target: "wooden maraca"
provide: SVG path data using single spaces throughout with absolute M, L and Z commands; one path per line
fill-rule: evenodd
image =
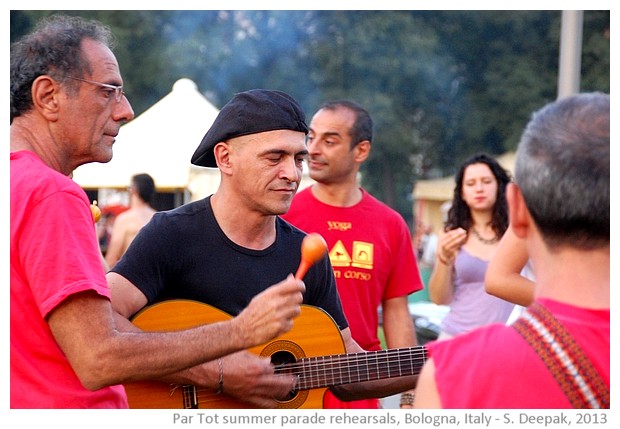
M 296 279 L 301 280 L 311 266 L 322 258 L 327 253 L 327 245 L 323 237 L 317 233 L 310 233 L 304 237 L 301 246 L 301 261 L 295 276 Z

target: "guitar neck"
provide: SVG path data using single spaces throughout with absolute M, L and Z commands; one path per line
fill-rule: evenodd
M 296 390 L 305 390 L 335 386 L 344 384 L 384 379 L 418 374 L 426 361 L 427 353 L 425 346 L 417 346 L 415 347 L 381 350 L 377 351 L 304 358 L 294 363 L 276 366 L 275 373 L 283 373 L 296 375 L 298 379 Z

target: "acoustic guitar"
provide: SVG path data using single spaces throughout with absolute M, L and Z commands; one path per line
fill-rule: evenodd
M 422 346 L 346 354 L 340 331 L 333 319 L 322 309 L 302 304 L 302 312 L 295 320 L 292 330 L 269 342 L 249 349 L 253 354 L 271 358 L 275 373 L 294 374 L 298 379 L 297 385 L 287 398 L 279 402 L 278 408 L 290 409 L 297 408 L 322 408 L 324 395 L 328 387 L 344 384 L 419 374 L 426 359 L 426 349 Z M 128 383 L 124 384 L 130 408 L 248 408 L 249 405 L 223 394 L 216 394 L 212 388 L 203 388 L 191 385 L 177 385 L 156 381 Z M 137 314 L 131 321 L 144 331 L 169 331 L 185 329 L 205 324 L 229 320 L 232 316 L 210 305 L 188 300 L 169 300 L 147 307 Z

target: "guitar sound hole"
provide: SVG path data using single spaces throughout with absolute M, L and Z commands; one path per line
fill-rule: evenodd
M 291 373 L 292 371 L 286 369 L 286 365 L 295 363 L 296 359 L 294 355 L 290 352 L 281 350 L 274 353 L 271 357 L 271 361 L 274 366 L 278 366 L 282 365 L 283 367 L 278 370 L 278 373 L 281 374 Z M 282 401 L 289 401 L 293 399 L 297 395 L 298 391 L 294 388 Z
M 299 364 L 306 356 L 302 348 L 293 341 L 285 340 L 277 340 L 267 345 L 261 352 L 260 356 L 269 358 L 274 365 L 276 374 L 290 374 L 296 376 L 299 383 L 300 371 Z M 309 393 L 309 388 L 304 385 L 298 385 L 288 394 L 287 398 L 279 400 L 278 408 L 285 409 L 292 409 L 301 407 L 307 400 Z M 302 387 L 301 391 L 298 387 Z
M 288 351 L 285 351 L 281 350 L 283 351 L 278 351 L 274 353 L 271 357 L 271 360 L 272 364 L 276 365 L 280 365 L 291 364 L 296 362 L 296 359 L 294 355 Z

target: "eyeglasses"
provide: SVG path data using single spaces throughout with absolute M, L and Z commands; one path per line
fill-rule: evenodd
M 109 89 L 110 94 L 114 91 L 114 96 L 117 103 L 120 102 L 125 93 L 123 90 L 123 85 L 119 86 L 98 82 L 84 79 L 75 77 L 67 76 L 67 78 L 88 83 Z

